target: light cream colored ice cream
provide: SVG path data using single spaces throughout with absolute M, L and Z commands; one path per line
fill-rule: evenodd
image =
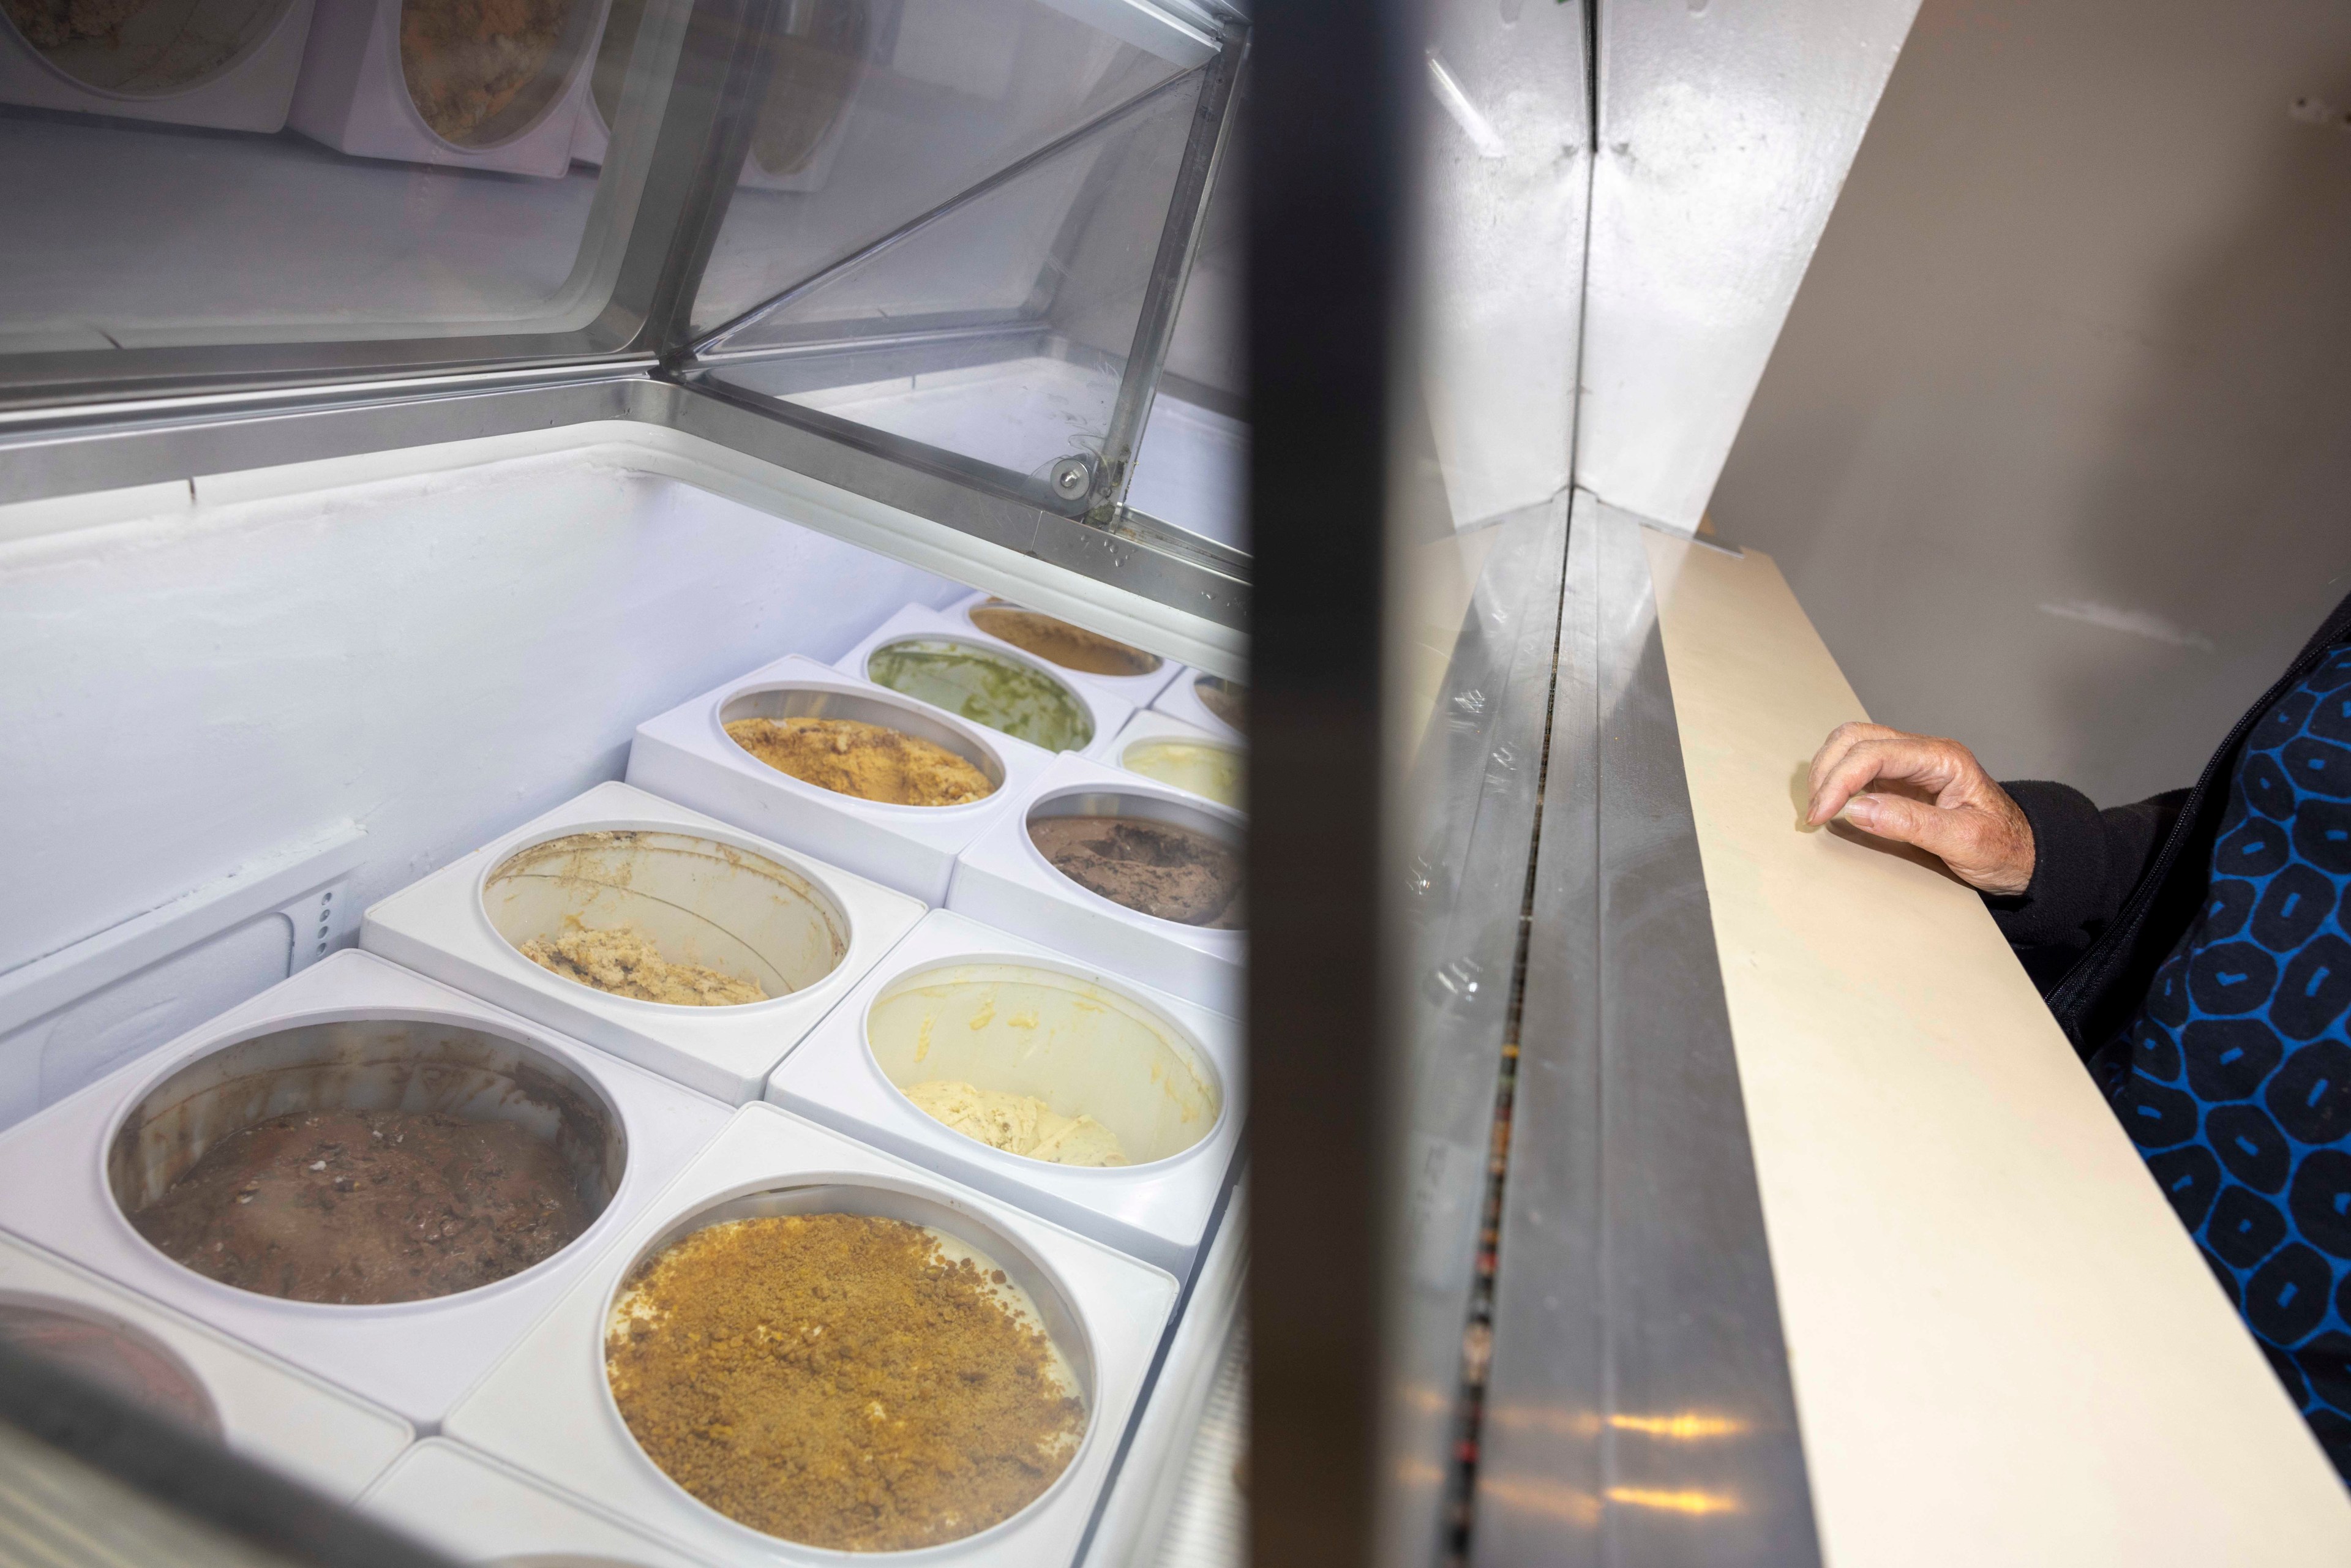
M 1245 764 L 1241 754 L 1230 747 L 1216 744 L 1172 738 L 1141 740 L 1128 746 L 1121 758 L 1122 765 L 1130 771 L 1238 809 L 1243 803 Z
M 1115 1134 L 1090 1116 L 1062 1117 L 1038 1097 L 983 1089 L 966 1082 L 933 1079 L 908 1087 L 904 1092 L 914 1105 L 947 1127 L 997 1149 L 1034 1159 L 1074 1166 L 1123 1166 L 1130 1163 Z

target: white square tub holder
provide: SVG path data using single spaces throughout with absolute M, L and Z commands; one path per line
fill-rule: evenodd
M 42 1249 L 0 1236 L 0 1314 L 36 1334 L 48 1325 L 29 1320 L 32 1314 L 53 1314 L 75 1322 L 129 1342 L 110 1354 L 118 1371 L 168 1378 L 175 1406 L 235 1451 L 272 1467 L 341 1502 L 352 1500 L 412 1443 L 410 1423 L 157 1302 L 147 1300 Z
M 365 913 L 361 946 L 732 1104 L 759 1097 L 771 1069 L 925 913 L 920 902 L 622 783 L 606 782 L 378 903 Z M 552 936 L 569 920 L 602 928 L 629 924 L 654 939 L 663 955 L 761 979 L 769 1000 L 730 1006 L 681 1006 L 613 995 L 549 971 L 522 955 L 509 936 Z M 590 833 L 630 836 L 575 860 L 564 855 L 533 874 L 493 881 L 516 858 L 541 846 Z M 838 952 L 829 969 L 787 991 L 778 988 L 815 971 L 828 951 Z M 780 869 L 782 879 L 757 869 L 761 863 Z
M 1087 1390 L 1088 1430 L 1063 1476 L 1021 1512 L 973 1537 L 902 1555 L 923 1562 L 988 1568 L 1058 1568 L 1071 1563 L 1110 1472 L 1178 1291 L 1168 1274 L 763 1103 L 743 1106 L 730 1125 L 450 1415 L 448 1435 L 544 1478 L 679 1547 L 722 1563 L 811 1567 L 872 1560 L 868 1556 L 805 1546 L 758 1532 L 705 1507 L 659 1470 L 627 1432 L 603 1370 L 605 1326 L 619 1288 L 639 1260 L 699 1226 L 755 1212 L 859 1212 L 900 1217 L 956 1235 L 1020 1280 L 1052 1325 L 1058 1303 L 1067 1312 L 1055 1334 Z
M 720 1103 L 369 954 L 339 952 L 0 1134 L 0 1226 L 362 1396 L 387 1406 L 429 1434 L 454 1403 L 724 1124 L 728 1112 Z M 625 1138 L 625 1166 L 601 1214 L 563 1251 L 505 1280 L 445 1297 L 382 1305 L 345 1305 L 282 1300 L 217 1282 L 175 1263 L 134 1230 L 112 1194 L 107 1166 L 116 1134 L 153 1090 L 214 1054 L 264 1037 L 369 1019 L 397 1020 L 480 1035 L 585 1084 L 601 1097 Z
M 1027 796 L 962 852 L 946 907 L 1219 1011 L 1238 1017 L 1244 1004 L 1249 933 L 1187 925 L 1132 909 L 1084 887 L 1051 865 L 1029 835 L 1031 817 L 1049 814 L 1135 815 L 1218 835 L 1238 845 L 1247 831 L 1243 814 L 1177 788 L 1066 754 L 1033 783 Z
M 775 1072 L 768 1097 L 785 1107 L 1186 1278 L 1239 1148 L 1245 1113 L 1241 1036 L 1236 1020 L 946 911 L 932 913 Z M 914 1105 L 887 1077 L 868 1041 L 868 1018 L 882 995 L 913 977 L 987 972 L 1005 964 L 1055 971 L 1117 995 L 1151 1013 L 1217 1095 L 1215 1117 L 1197 1142 L 1170 1157 L 1122 1168 L 1074 1168 L 1000 1151 L 947 1127 Z M 1108 1113 L 1081 1098 L 1054 1108 L 1065 1114 Z M 1136 1093 L 1155 1096 L 1162 1085 L 1137 1073 Z M 944 1065 L 941 1076 L 959 1077 L 959 1070 Z M 937 1059 L 950 1061 L 951 1040 Z
M 463 1563 L 500 1564 L 567 1563 L 603 1568 L 703 1568 L 697 1560 L 601 1513 L 587 1503 L 451 1439 L 436 1437 L 416 1444 L 360 1500 L 360 1509 Z
M 638 726 L 626 772 L 631 785 L 936 905 L 945 900 L 956 855 L 1025 792 L 1051 754 L 796 654 L 767 665 Z M 785 774 L 746 751 L 723 728 L 732 719 L 752 716 L 781 717 L 801 713 L 886 725 L 946 746 L 972 760 L 998 785 L 987 798 L 960 806 L 925 807 L 879 803 L 837 793 Z

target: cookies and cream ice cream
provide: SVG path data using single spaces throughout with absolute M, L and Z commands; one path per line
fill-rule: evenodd
M 1123 906 L 1159 918 L 1202 927 L 1239 928 L 1246 925 L 1241 896 L 1245 867 L 1234 847 L 1205 832 L 1167 822 L 1118 816 L 1039 817 L 1029 823 L 1031 841 L 1054 868 L 1090 891 Z

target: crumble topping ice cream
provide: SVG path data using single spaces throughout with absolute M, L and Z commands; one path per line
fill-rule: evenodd
M 749 754 L 779 771 L 833 792 L 883 803 L 932 807 L 965 804 L 986 798 L 995 788 L 971 761 L 936 744 L 885 727 L 843 719 L 792 717 L 784 719 L 749 718 L 726 722 L 725 731 Z
M 606 1374 L 622 1416 L 644 1453 L 690 1495 L 740 1523 L 782 1539 L 840 1551 L 902 1551 L 960 1540 L 1011 1517 L 1044 1493 L 1076 1455 L 1087 1420 L 1076 1381 L 1026 1293 L 991 1260 L 938 1231 L 891 1218 L 833 1213 L 739 1218 L 697 1229 L 640 1265 L 616 1304 L 605 1335 Z

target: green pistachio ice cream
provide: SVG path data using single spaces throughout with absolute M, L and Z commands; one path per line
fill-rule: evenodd
M 886 643 L 868 655 L 865 674 L 877 684 L 1050 751 L 1079 750 L 1092 739 L 1092 724 L 1087 710 L 1063 685 L 1047 674 L 987 649 L 945 638 L 914 638 Z

